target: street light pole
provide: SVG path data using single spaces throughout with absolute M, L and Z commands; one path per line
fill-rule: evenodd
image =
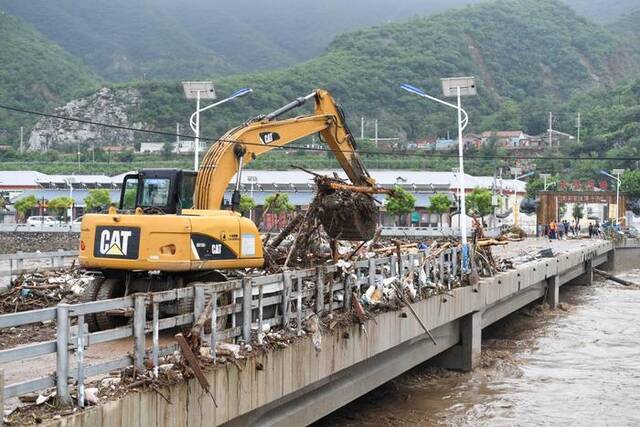
M 200 110 L 201 91 L 197 90 L 196 106 L 195 119 L 195 127 L 194 131 L 195 135 L 194 142 L 194 170 L 197 172 L 199 168 L 199 146 L 200 124 L 200 116 L 201 108 Z
M 461 77 L 459 78 L 449 78 L 441 79 L 443 92 L 446 97 L 457 97 L 457 105 L 442 100 L 429 95 L 421 89 L 411 85 L 406 84 L 402 84 L 401 88 L 406 91 L 413 93 L 457 110 L 458 131 L 459 177 L 458 184 L 460 192 L 460 225 L 462 249 L 461 264 L 462 272 L 468 271 L 469 267 L 469 256 L 467 240 L 467 230 L 466 199 L 464 173 L 464 165 L 463 154 L 464 150 L 463 137 L 463 131 L 468 124 L 468 115 L 461 105 L 461 96 L 472 96 L 477 94 L 474 77 Z
M 620 174 L 621 176 L 624 172 L 624 169 L 613 169 L 612 172 L 615 176 L 603 170 L 600 171 L 600 173 L 616 181 L 616 207 L 615 224 L 618 224 L 620 214 L 619 205 L 619 196 L 621 184 Z
M 467 236 L 466 201 L 463 158 L 463 138 L 462 134 L 463 130 L 462 121 L 461 92 L 460 86 L 456 86 L 457 98 L 458 129 L 459 142 L 458 146 L 459 162 L 459 178 L 460 196 L 461 218 L 461 241 L 464 248 L 467 244 Z
M 194 133 L 194 170 L 197 172 L 199 168 L 200 113 L 252 92 L 252 89 L 244 88 L 237 91 L 228 97 L 205 107 L 201 109 L 201 99 L 216 99 L 213 83 L 209 81 L 203 81 L 201 82 L 183 82 L 183 87 L 185 95 L 187 99 L 196 99 L 196 111 L 190 116 L 189 123 L 191 128 Z

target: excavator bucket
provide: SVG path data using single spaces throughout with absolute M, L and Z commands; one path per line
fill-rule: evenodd
M 330 238 L 340 240 L 362 241 L 371 240 L 375 234 L 379 209 L 374 200 L 369 194 L 357 193 L 346 190 L 334 190 L 329 192 L 320 192 L 317 197 L 318 215 L 326 233 Z

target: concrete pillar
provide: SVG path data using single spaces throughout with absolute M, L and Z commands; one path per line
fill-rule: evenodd
M 585 277 L 584 279 L 585 285 L 589 286 L 593 284 L 593 259 L 591 258 L 585 262 Z
M 547 301 L 550 307 L 554 309 L 558 306 L 559 300 L 559 286 L 560 288 L 559 275 L 554 276 L 547 279 Z
M 448 369 L 464 371 L 470 371 L 479 366 L 481 359 L 482 318 L 481 312 L 474 312 L 459 319 L 460 337 L 460 342 L 454 346 L 430 360 L 429 363 L 433 365 Z
M 607 253 L 607 261 L 605 265 L 606 270 L 611 272 L 615 272 L 616 262 L 616 251 L 617 250 L 613 249 Z

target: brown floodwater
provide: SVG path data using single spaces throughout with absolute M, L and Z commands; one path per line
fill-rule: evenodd
M 609 282 L 599 282 L 590 287 L 578 286 L 565 286 L 561 288 L 562 309 L 548 310 L 535 303 L 484 330 L 481 367 L 470 373 L 452 372 L 422 365 L 389 382 L 319 421 L 316 425 L 357 426 L 462 425 L 612 425 L 617 426 L 640 425 L 640 288 L 629 288 Z M 620 276 L 640 284 L 640 269 Z

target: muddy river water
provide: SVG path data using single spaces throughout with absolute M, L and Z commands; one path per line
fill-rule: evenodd
M 482 366 L 471 373 L 450 372 L 422 365 L 373 391 L 320 421 L 316 425 L 354 426 L 359 425 L 381 426 L 430 425 L 611 425 L 615 426 L 640 425 L 640 288 L 625 287 L 608 282 L 599 282 L 590 287 L 567 286 L 561 287 L 561 309 L 550 310 L 534 304 L 483 330 Z M 640 284 L 640 269 L 620 275 Z

